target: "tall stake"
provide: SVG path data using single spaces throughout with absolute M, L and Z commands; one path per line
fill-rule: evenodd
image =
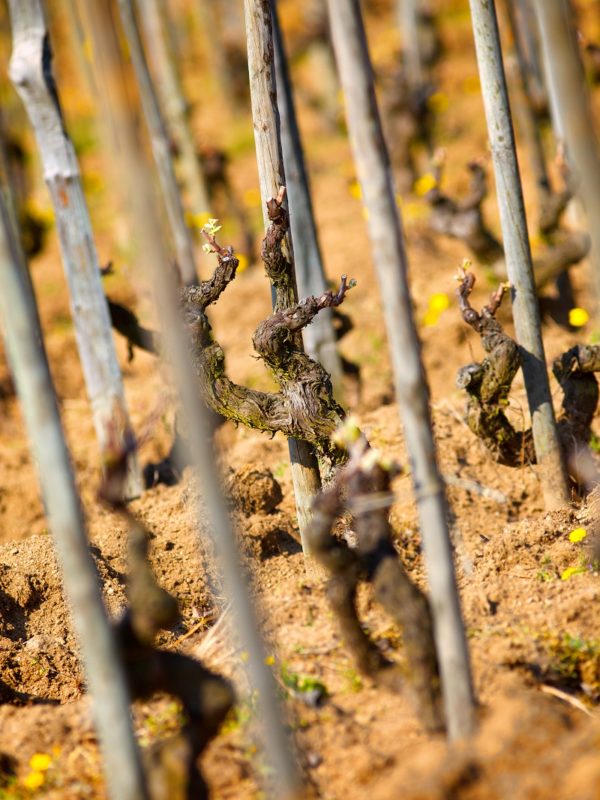
M 93 705 L 93 714 L 103 756 L 103 767 L 112 800 L 146 800 L 142 769 L 129 714 L 129 700 L 126 682 L 115 640 L 102 602 L 96 570 L 89 550 L 82 511 L 77 494 L 73 472 L 61 425 L 57 402 L 44 348 L 42 334 L 30 280 L 22 251 L 9 220 L 5 197 L 0 193 L 0 313 L 7 351 L 37 467 L 45 506 L 62 570 L 64 582 L 82 655 L 84 669 Z
M 10 78 L 22 100 L 33 127 L 42 160 L 45 180 L 50 191 L 69 290 L 76 337 L 88 395 L 91 402 L 95 427 L 101 450 L 107 445 L 110 421 L 118 420 L 121 425 L 120 435 L 125 439 L 129 436 L 129 424 L 120 369 L 114 346 L 108 309 L 102 286 L 98 260 L 89 213 L 86 203 L 76 154 L 66 130 L 52 71 L 52 51 L 41 0 L 10 0 L 9 4 L 13 39 L 13 50 L 10 63 Z M 141 478 L 136 459 L 131 458 L 127 495 L 134 498 L 141 493 Z
M 569 502 L 568 481 L 556 428 L 543 347 L 538 299 L 536 295 L 526 218 L 502 57 L 494 0 L 470 0 L 476 51 L 493 162 L 508 276 L 512 285 L 513 313 L 517 341 L 520 346 L 523 372 L 532 422 L 533 437 L 545 504 L 549 510 Z
M 198 508 L 199 525 L 209 530 L 224 576 L 226 595 L 231 598 L 237 635 L 249 658 L 248 663 L 251 683 L 256 692 L 258 707 L 257 717 L 263 734 L 265 758 L 274 769 L 272 797 L 289 800 L 300 795 L 300 784 L 288 737 L 282 725 L 274 680 L 265 660 L 265 653 L 252 600 L 241 564 L 240 555 L 230 518 L 227 512 L 217 469 L 216 455 L 211 444 L 206 408 L 199 398 L 197 382 L 190 369 L 188 348 L 177 303 L 177 292 L 164 267 L 166 255 L 151 186 L 124 87 L 120 80 L 118 41 L 111 23 L 108 4 L 85 0 L 88 28 L 94 38 L 97 60 L 97 79 L 102 86 L 103 116 L 110 131 L 110 147 L 121 156 L 116 174 L 124 176 L 130 192 L 136 235 L 144 245 L 144 264 L 154 288 L 164 334 L 166 355 L 173 369 L 181 400 L 190 453 L 204 501 Z
M 260 188 L 265 229 L 270 225 L 267 214 L 267 200 L 278 196 L 280 186 L 286 185 L 279 129 L 279 120 L 274 69 L 274 55 L 270 5 L 262 0 L 244 0 L 246 24 L 251 101 Z M 320 480 L 317 460 L 311 448 L 307 443 L 294 439 L 288 440 L 299 528 L 305 555 L 309 555 L 305 535 L 311 515 L 311 502 L 320 490 Z M 298 301 L 295 274 L 287 275 L 286 285 L 273 290 L 275 311 L 293 305 Z M 286 243 L 288 256 L 293 266 L 292 238 L 288 236 Z
M 419 17 L 419 10 L 420 0 L 396 0 L 396 13 L 402 41 L 402 58 L 408 87 L 414 92 L 421 88 L 424 81 L 424 74 L 420 48 Z
M 191 285 L 197 282 L 197 276 L 194 249 L 191 233 L 185 222 L 184 210 L 171 156 L 169 139 L 145 56 L 132 0 L 118 0 L 120 15 L 139 88 L 142 105 L 151 140 L 152 149 L 173 241 L 178 267 L 184 284 Z
M 206 184 L 188 116 L 188 107 L 175 61 L 172 47 L 167 35 L 165 0 L 137 0 L 138 11 L 146 42 L 149 59 L 153 65 L 157 83 L 157 88 L 168 127 L 179 151 L 178 159 L 184 185 L 188 191 L 189 207 L 192 213 L 208 212 L 210 207 Z
M 468 735 L 474 726 L 474 703 L 469 660 L 456 583 L 447 519 L 447 508 L 444 488 L 437 465 L 430 414 L 428 389 L 420 354 L 420 346 L 413 316 L 407 273 L 408 267 L 401 225 L 396 205 L 391 169 L 375 96 L 370 58 L 358 0 L 328 0 L 334 49 L 346 102 L 346 112 L 352 147 L 368 215 L 368 227 L 382 295 L 397 396 L 403 422 L 417 502 L 430 587 L 430 594 L 449 736 L 454 739 Z
M 573 172 L 573 184 L 581 199 L 587 215 L 591 244 L 590 257 L 596 304 L 600 304 L 600 159 L 589 102 L 585 87 L 585 77 L 572 24 L 570 4 L 565 0 L 535 0 L 535 7 L 541 35 L 543 55 L 553 119 L 558 125 L 557 136 L 564 136 L 568 160 Z
M 286 53 L 278 16 L 276 0 L 271 0 L 271 6 L 275 60 L 277 93 L 281 138 L 290 211 L 290 216 L 298 292 L 300 297 L 319 296 L 328 289 L 314 216 L 308 176 L 305 165 Z M 310 325 L 303 330 L 303 338 L 306 349 L 310 356 L 321 363 L 331 376 L 336 398 L 340 400 L 342 393 L 342 371 L 341 362 L 337 351 L 332 310 L 326 309 L 320 313 Z

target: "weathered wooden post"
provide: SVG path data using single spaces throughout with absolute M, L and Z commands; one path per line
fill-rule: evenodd
M 290 222 L 294 247 L 294 260 L 299 297 L 312 295 L 319 296 L 328 289 L 314 216 L 309 181 L 304 159 L 285 47 L 279 22 L 276 0 L 271 0 L 271 6 L 278 106 L 280 121 L 281 140 L 290 213 Z M 332 311 L 328 309 L 321 312 L 311 325 L 304 329 L 303 338 L 306 350 L 312 357 L 322 363 L 331 376 L 335 395 L 339 401 L 343 394 L 341 362 L 337 350 Z
M 252 113 L 264 223 L 268 228 L 267 203 L 269 199 L 277 197 L 280 187 L 285 185 L 285 178 L 279 128 L 270 4 L 259 0 L 244 0 Z M 317 460 L 309 445 L 299 440 L 288 439 L 299 528 L 305 555 L 309 555 L 305 535 L 311 515 L 311 502 L 320 489 L 320 478 Z M 286 287 L 278 291 L 273 303 L 276 310 L 294 305 L 297 301 L 296 277 L 292 273 L 288 278 Z M 293 265 L 293 255 L 291 237 L 287 236 L 287 251 Z
M 13 41 L 13 49 L 10 64 L 10 78 L 22 100 L 34 130 L 55 214 L 63 261 L 68 284 L 76 337 L 88 395 L 92 406 L 95 427 L 101 450 L 106 446 L 111 425 L 118 421 L 121 427 L 119 435 L 125 439 L 131 435 L 120 370 L 114 346 L 108 309 L 102 286 L 97 253 L 76 154 L 66 130 L 52 71 L 52 51 L 41 0 L 10 0 L 9 4 Z M 136 459 L 132 457 L 127 491 L 129 498 L 141 494 L 141 478 Z
M 103 767 L 112 800 L 147 800 L 142 769 L 130 718 L 128 690 L 118 651 L 102 601 L 96 569 L 88 546 L 83 515 L 77 492 L 72 468 L 61 425 L 58 407 L 46 356 L 35 300 L 23 254 L 10 221 L 4 193 L 0 193 L 0 314 L 9 362 L 21 404 L 33 453 L 36 461 L 45 507 L 62 571 L 64 583 L 82 656 L 84 670 L 92 701 L 93 715 L 103 757 Z
M 164 0 L 137 0 L 138 15 L 145 37 L 148 59 L 153 66 L 158 93 L 168 128 L 177 146 L 181 177 L 188 194 L 189 210 L 194 214 L 209 213 L 210 205 L 206 184 L 188 116 L 188 107 L 175 61 L 165 22 L 166 9 Z M 206 30 L 206 37 L 211 36 L 210 32 Z
M 391 169 L 375 96 L 370 58 L 358 0 L 328 0 L 333 44 L 346 103 L 346 113 L 351 142 L 365 204 L 368 211 L 368 225 L 374 260 L 380 284 L 395 381 L 396 394 L 402 417 L 417 503 L 430 588 L 430 597 L 449 735 L 453 739 L 467 736 L 474 727 L 474 703 L 468 652 L 461 614 L 448 527 L 445 491 L 437 463 L 430 415 L 428 389 L 420 354 L 420 346 L 413 315 L 407 272 L 408 268 L 401 224 L 396 203 Z
M 189 352 L 178 307 L 176 289 L 164 268 L 166 253 L 147 169 L 136 134 L 135 121 L 131 113 L 121 77 L 118 42 L 111 21 L 108 5 L 94 0 L 85 0 L 88 28 L 94 38 L 97 61 L 97 79 L 102 87 L 103 115 L 110 133 L 110 148 L 120 155 L 115 173 L 126 177 L 137 236 L 144 246 L 144 264 L 153 286 L 160 316 L 167 358 L 173 369 L 181 401 L 191 456 L 204 502 L 198 508 L 199 526 L 209 530 L 224 578 L 225 594 L 232 602 L 236 634 L 248 657 L 250 683 L 256 691 L 258 709 L 257 716 L 263 733 L 265 757 L 273 769 L 271 797 L 289 800 L 301 797 L 301 785 L 287 735 L 282 724 L 274 679 L 265 661 L 265 654 L 252 599 L 243 570 L 235 536 L 225 504 L 216 464 L 217 459 L 211 443 L 205 405 L 199 399 L 197 383 L 189 365 Z
M 543 58 L 553 119 L 557 128 L 556 134 L 559 139 L 564 137 L 568 162 L 573 172 L 573 185 L 585 208 L 591 240 L 590 257 L 596 304 L 600 303 L 600 157 L 585 82 L 585 77 L 572 24 L 570 3 L 565 0 L 534 0 L 536 13 L 541 34 Z
M 534 441 L 544 499 L 547 508 L 555 508 L 569 502 L 568 482 L 557 432 L 541 334 L 541 325 L 538 300 L 536 294 L 526 218 L 502 57 L 494 0 L 470 0 L 472 21 L 489 138 L 492 154 L 508 276 L 512 287 L 513 311 L 517 341 L 520 347 L 523 371 L 531 416 Z
M 117 0 L 122 24 L 139 88 L 142 105 L 151 140 L 151 144 L 174 246 L 177 263 L 183 283 L 189 286 L 197 282 L 197 274 L 194 249 L 191 231 L 186 225 L 184 211 L 179 188 L 174 170 L 169 140 L 156 93 L 148 67 L 133 6 L 133 0 Z

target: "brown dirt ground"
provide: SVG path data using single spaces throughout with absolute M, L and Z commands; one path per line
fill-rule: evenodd
M 315 797 L 440 800 L 564 798 L 586 800 L 600 797 L 600 730 L 595 703 L 600 698 L 600 583 L 591 568 L 562 581 L 562 571 L 592 561 L 586 545 L 569 542 L 569 531 L 586 525 L 593 539 L 599 501 L 575 501 L 572 507 L 545 514 L 535 470 L 511 470 L 494 464 L 462 422 L 463 399 L 453 385 L 457 368 L 482 356 L 477 338 L 461 323 L 454 302 L 434 326 L 421 326 L 442 473 L 452 481 L 448 491 L 459 581 L 481 714 L 481 728 L 473 739 L 453 748 L 422 730 L 407 700 L 358 677 L 327 605 L 322 579 L 307 577 L 298 543 L 285 441 L 224 425 L 216 436 L 234 493 L 236 526 L 254 576 L 256 593 L 276 677 L 284 669 L 320 680 L 328 689 L 328 701 L 315 709 L 288 695 L 285 706 L 304 773 Z M 0 798 L 101 798 L 105 796 L 98 753 L 77 659 L 77 651 L 19 409 L 2 356 L 0 376 Z M 300 106 L 321 238 L 330 277 L 346 272 L 359 280 L 344 306 L 356 326 L 341 344 L 344 354 L 361 365 L 364 392 L 353 408 L 373 444 L 406 465 L 404 439 L 393 397 L 379 297 L 359 202 L 348 192 L 354 171 L 346 139 L 306 102 L 319 85 L 307 58 L 293 64 L 302 89 Z M 97 503 L 97 452 L 73 336 L 54 229 L 44 253 L 31 264 L 51 365 L 107 606 L 115 616 L 124 604 L 124 526 Z M 213 566 L 196 517 L 194 480 L 187 469 L 179 486 L 153 488 L 131 506 L 154 532 L 151 558 L 159 580 L 181 602 L 181 626 L 164 634 L 160 644 L 196 655 L 243 686 L 242 655 L 226 643 L 226 620 L 215 627 L 216 612 L 207 585 Z M 487 155 L 466 0 L 439 0 L 445 55 L 436 70 L 438 85 L 450 101 L 437 122 L 436 139 L 448 148 L 447 186 L 465 188 L 464 163 L 475 155 Z M 63 101 L 78 142 L 102 261 L 115 260 L 117 274 L 105 282 L 109 295 L 135 304 L 144 318 L 150 319 L 150 292 L 135 271 L 135 252 L 95 146 L 85 146 L 92 127 L 90 99 L 79 84 L 70 83 L 69 58 L 58 50 L 59 75 L 65 75 Z M 199 55 L 183 62 L 200 140 L 225 146 L 232 155 L 232 178 L 259 231 L 253 141 L 247 114 L 231 114 L 210 77 L 201 85 L 193 78 L 204 65 Z M 251 333 L 269 311 L 269 292 L 259 266 L 240 274 L 212 314 L 233 377 L 255 387 L 269 387 L 269 380 L 251 355 Z M 123 341 L 116 339 L 130 410 L 144 462 L 166 454 L 173 424 L 173 405 L 165 391 L 165 374 L 154 358 L 140 353 L 129 363 Z M 252 710 L 244 700 L 202 760 L 215 799 L 261 797 L 257 776 L 261 768 L 250 741 Z M 422 201 L 412 197 L 403 207 L 417 320 L 421 321 L 432 292 L 453 293 L 452 275 L 466 253 L 460 244 L 432 237 L 424 226 Z M 426 585 L 409 473 L 396 479 L 396 500 L 391 516 L 400 552 L 413 578 Z M 135 707 L 136 730 L 144 747 L 176 727 L 177 709 L 166 697 Z M 389 66 L 398 43 L 390 21 L 390 3 L 378 2 L 368 20 L 376 68 Z M 402 655 L 401 636 L 364 590 L 360 596 L 361 617 L 381 646 Z M 592 334 L 591 325 L 575 334 L 546 317 L 544 330 L 548 359 Z M 35 752 L 51 753 L 52 765 L 38 792 L 23 787 L 30 759 Z M 589 273 L 585 264 L 573 271 L 578 306 L 590 307 Z M 526 403 L 520 375 L 512 395 L 511 414 L 522 420 Z M 521 156 L 528 208 L 535 215 L 535 199 L 527 155 Z M 591 39 L 598 34 L 592 3 L 579 3 Z M 288 1 L 285 21 L 293 37 L 297 13 Z M 276 508 L 277 492 L 264 473 L 269 469 L 281 486 L 283 499 Z M 33 200 L 44 209 L 49 205 L 43 186 L 36 187 Z M 488 291 L 482 279 L 474 298 L 480 302 Z M 485 210 L 496 221 L 495 201 L 491 196 Z M 226 219 L 222 239 L 237 235 Z

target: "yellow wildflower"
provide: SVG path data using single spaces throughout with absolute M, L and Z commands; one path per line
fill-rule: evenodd
M 45 773 L 38 771 L 31 771 L 23 780 L 23 784 L 27 789 L 34 790 L 40 788 L 44 784 L 45 780 Z
M 185 221 L 188 226 L 192 228 L 202 229 L 205 225 L 209 222 L 210 216 L 209 212 L 204 212 L 194 213 L 186 210 L 185 215 Z
M 435 176 L 431 173 L 426 173 L 417 180 L 414 185 L 414 192 L 419 196 L 424 196 L 438 185 Z
M 43 772 L 49 769 L 52 763 L 52 759 L 50 755 L 46 753 L 35 753 L 31 758 L 29 764 L 30 768 L 34 771 L 38 771 Z
M 581 327 L 585 325 L 589 320 L 589 315 L 587 311 L 582 308 L 577 307 L 573 308 L 569 311 L 569 324 L 574 327 Z
M 449 105 L 449 101 L 448 96 L 444 93 L 439 91 L 432 94 L 429 98 L 427 102 L 428 107 L 432 112 L 437 113 L 443 113 L 447 109 Z
M 450 299 L 446 293 L 434 293 L 429 299 L 429 310 L 441 312 L 449 308 L 450 304 Z
M 349 186 L 349 193 L 354 199 L 359 200 L 362 198 L 362 192 L 361 187 L 359 181 L 353 180 Z
M 573 543 L 578 543 L 584 540 L 587 535 L 587 531 L 583 528 L 580 527 L 575 529 L 569 533 L 569 540 Z
M 265 665 L 269 666 L 273 666 L 275 662 L 275 659 L 273 655 L 270 655 L 265 658 Z
M 569 567 L 564 570 L 561 574 L 561 580 L 565 581 L 571 578 L 572 576 L 585 573 L 587 568 L 580 566 L 572 566 L 574 567 Z

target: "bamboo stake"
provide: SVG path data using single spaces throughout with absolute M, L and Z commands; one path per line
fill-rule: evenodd
M 345 98 L 348 127 L 362 191 L 368 213 L 368 227 L 381 290 L 395 381 L 396 394 L 403 422 L 418 508 L 430 588 L 430 597 L 449 735 L 452 740 L 467 736 L 474 727 L 474 703 L 468 652 L 462 620 L 447 520 L 447 509 L 444 486 L 437 464 L 429 406 L 429 396 L 413 314 L 407 274 L 408 267 L 401 225 L 396 204 L 391 169 L 375 96 L 370 58 L 358 0 L 328 0 L 334 49 Z
M 136 135 L 135 122 L 131 114 L 123 84 L 119 80 L 119 55 L 118 44 L 106 5 L 95 0 L 86 0 L 85 5 L 89 29 L 93 34 L 98 62 L 97 80 L 102 84 L 103 116 L 107 124 L 107 142 L 121 156 L 116 174 L 126 176 L 137 235 L 144 244 L 144 263 L 154 287 L 168 359 L 173 368 L 181 399 L 190 452 L 204 500 L 198 507 L 199 524 L 208 529 L 223 572 L 226 596 L 231 599 L 236 628 L 242 646 L 248 654 L 248 665 L 251 684 L 256 691 L 258 706 L 257 719 L 263 734 L 265 758 L 274 769 L 272 797 L 290 799 L 300 797 L 300 782 L 287 735 L 282 725 L 273 676 L 265 662 L 265 653 L 252 600 L 241 564 L 241 559 L 231 521 L 225 506 L 222 487 L 216 468 L 216 455 L 211 444 L 206 408 L 199 398 L 196 379 L 189 365 L 189 353 L 177 304 L 176 290 L 164 268 L 166 254 L 147 170 Z
M 471 14 L 488 131 L 494 167 L 507 270 L 512 289 L 513 313 L 517 341 L 520 347 L 523 372 L 532 422 L 534 442 L 544 500 L 548 510 L 569 503 L 568 481 L 557 433 L 542 340 L 539 308 L 535 287 L 526 218 L 502 57 L 494 0 L 470 0 Z
M 520 114 L 516 118 L 522 123 L 523 133 L 529 145 L 530 157 L 537 188 L 540 207 L 541 208 L 547 195 L 551 190 L 550 182 L 548 174 L 542 138 L 538 123 L 539 115 L 536 113 L 534 99 L 531 93 L 528 77 L 529 69 L 527 59 L 527 54 L 523 46 L 523 33 L 517 21 L 515 0 L 505 0 L 505 6 L 518 66 L 518 76 L 521 84 L 523 99 L 519 105 Z
M 88 395 L 92 408 L 94 423 L 101 450 L 107 445 L 111 421 L 118 420 L 121 425 L 120 436 L 125 440 L 131 435 L 121 375 L 113 341 L 109 313 L 101 282 L 99 265 L 89 213 L 84 195 L 77 157 L 66 130 L 52 71 L 52 51 L 41 0 L 10 0 L 9 4 L 13 39 L 13 48 L 9 71 L 11 80 L 22 100 L 32 125 L 42 160 L 45 180 L 51 195 L 69 290 L 76 337 Z M 136 497 L 142 492 L 141 477 L 136 458 L 131 457 L 127 490 L 128 497 Z
M 396 0 L 396 13 L 402 40 L 402 57 L 407 84 L 412 92 L 417 91 L 422 85 L 424 81 L 424 73 L 420 50 L 419 19 L 419 8 L 420 0 Z
M 543 113 L 548 103 L 548 99 L 541 59 L 535 17 L 530 0 L 511 0 L 515 12 L 516 22 L 516 35 L 518 39 L 518 45 L 523 57 L 524 76 L 527 86 L 527 91 L 538 113 Z
M 277 196 L 285 181 L 279 126 L 274 68 L 274 54 L 269 3 L 258 0 L 244 0 L 248 49 L 248 58 L 252 112 L 264 225 L 268 228 L 267 201 Z M 310 555 L 305 535 L 311 516 L 311 500 L 318 494 L 321 485 L 317 460 L 309 445 L 299 440 L 288 439 L 299 529 L 305 556 Z M 294 305 L 298 299 L 295 274 L 288 275 L 287 286 L 273 295 L 275 310 Z M 291 236 L 286 241 L 288 256 L 293 266 L 293 254 Z
M 591 242 L 590 259 L 596 304 L 600 301 L 600 159 L 588 97 L 585 86 L 585 77 L 570 17 L 571 12 L 569 4 L 563 0 L 535 0 L 535 7 L 542 40 L 542 49 L 553 119 L 557 125 L 556 135 L 559 139 L 564 137 L 568 160 L 573 172 L 573 184 L 586 212 Z M 596 315 L 600 312 L 597 306 Z
M 172 48 L 168 40 L 164 16 L 166 12 L 163 0 L 137 0 L 138 13 L 144 33 L 150 61 L 153 63 L 157 84 L 157 89 L 168 126 L 179 152 L 178 160 L 180 164 L 183 182 L 188 191 L 190 209 L 193 214 L 209 212 L 210 206 L 206 185 L 188 116 L 188 108 L 175 62 Z
M 271 0 L 271 7 L 278 105 L 283 156 L 289 205 L 298 292 L 300 297 L 319 296 L 328 289 L 314 216 L 309 182 L 297 118 L 286 53 L 278 16 L 276 0 Z M 337 350 L 336 336 L 333 326 L 333 311 L 328 309 L 321 312 L 303 332 L 304 347 L 311 357 L 319 361 L 331 375 L 335 395 L 339 402 L 343 394 L 341 362 Z
M 127 42 L 139 89 L 144 114 L 150 136 L 153 155 L 158 174 L 163 199 L 173 240 L 177 263 L 183 283 L 188 286 L 197 283 L 197 276 L 194 249 L 191 233 L 185 222 L 184 210 L 171 156 L 170 145 L 163 118 L 145 56 L 132 0 L 118 0 L 121 21 Z
M 140 760 L 129 714 L 129 696 L 118 650 L 103 605 L 95 566 L 89 550 L 82 510 L 77 494 L 73 472 L 61 425 L 58 406 L 44 348 L 41 328 L 29 275 L 22 251 L 10 223 L 4 193 L 0 197 L 0 310 L 6 347 L 38 471 L 45 506 L 62 570 L 64 582 L 79 643 L 103 759 L 103 767 L 112 800 L 143 800 L 147 798 Z

